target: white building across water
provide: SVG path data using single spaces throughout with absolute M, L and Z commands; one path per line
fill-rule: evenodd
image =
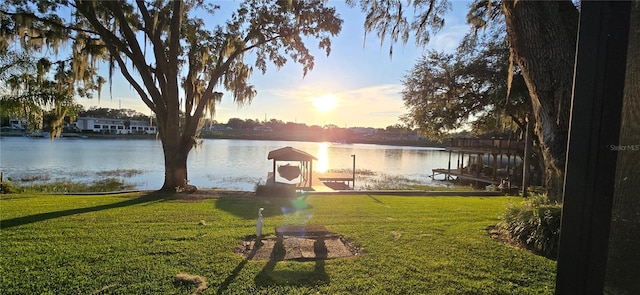
M 99 118 L 89 117 L 78 117 L 74 125 L 82 131 L 91 131 L 99 133 L 112 134 L 157 134 L 157 127 L 144 120 L 118 119 Z

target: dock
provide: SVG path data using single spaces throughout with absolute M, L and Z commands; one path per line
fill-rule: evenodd
M 490 176 L 482 174 L 479 176 L 472 174 L 466 173 L 460 169 L 451 169 L 451 170 L 439 168 L 437 169 L 432 169 L 432 174 L 431 178 L 435 180 L 438 175 L 444 175 L 444 179 L 440 180 L 454 180 L 459 178 L 463 178 L 472 181 L 477 181 L 490 184 L 495 184 L 497 185 L 501 183 L 500 179 L 496 179 Z M 455 179 L 451 176 L 457 177 Z
M 440 168 L 432 169 L 432 173 L 431 178 L 436 180 L 436 176 L 444 175 L 444 180 L 463 180 L 475 182 L 477 184 L 482 183 L 496 185 L 510 185 L 522 182 L 523 169 L 522 165 L 524 153 L 524 142 L 519 140 L 494 138 L 490 139 L 466 138 L 451 139 L 451 145 L 445 149 L 449 152 L 449 159 L 447 168 Z M 457 160 L 452 166 L 452 155 L 455 151 L 457 155 Z
M 329 192 L 347 190 L 353 190 L 353 176 L 345 173 L 314 173 L 312 181 L 303 181 L 295 183 L 291 183 L 291 185 L 295 185 L 296 189 L 307 191 L 322 192 Z M 273 172 L 267 172 L 267 183 L 275 183 L 273 179 Z M 287 183 L 277 182 L 286 185 Z
M 329 192 L 345 190 L 353 190 L 353 186 L 354 180 L 352 175 L 344 173 L 314 173 L 312 177 L 312 181 L 307 180 L 291 184 L 291 185 L 295 185 L 296 189 L 318 192 Z M 267 177 L 267 183 L 274 183 L 274 175 L 272 172 L 268 172 Z
M 333 190 L 354 190 L 354 177 L 352 174 L 342 173 L 316 173 L 316 175 L 319 180 L 324 186 L 328 187 Z
M 351 190 L 354 186 L 354 175 L 350 175 L 345 173 L 327 173 L 313 172 L 313 161 L 318 159 L 316 157 L 304 151 L 296 149 L 292 147 L 286 147 L 270 151 L 267 157 L 268 160 L 273 160 L 273 170 L 267 174 L 267 184 L 277 185 L 295 185 L 296 189 L 319 192 L 328 192 L 340 190 Z M 276 173 L 283 179 L 289 182 L 277 181 L 275 177 Z M 286 162 L 286 165 L 278 165 L 277 162 Z

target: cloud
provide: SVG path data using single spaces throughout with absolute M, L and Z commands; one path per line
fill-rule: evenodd
M 310 125 L 318 125 L 335 124 L 339 126 L 347 126 L 378 127 L 382 128 L 398 123 L 399 116 L 405 113 L 401 96 L 402 84 L 383 84 L 342 90 L 334 92 L 312 85 L 300 85 L 290 88 L 271 88 L 262 90 L 251 105 L 238 109 L 234 107 L 220 108 L 217 117 L 219 121 L 226 122 L 230 116 L 246 119 L 264 118 L 298 122 Z M 324 113 L 319 112 L 313 105 L 311 99 L 314 97 L 323 95 L 332 92 L 339 100 L 338 105 L 334 110 Z
M 460 42 L 469 30 L 469 25 L 457 25 L 453 26 L 447 27 L 442 31 L 435 35 L 433 39 L 430 43 L 428 47 L 439 51 L 443 51 L 448 52 L 455 51 Z
M 350 122 L 344 121 L 351 126 L 380 127 L 396 124 L 400 115 L 406 112 L 403 103 L 400 92 L 403 86 L 399 84 L 384 84 L 348 90 L 335 95 L 341 98 L 340 106 L 336 110 L 338 118 L 348 118 Z
M 338 94 L 354 98 L 359 100 L 380 101 L 387 101 L 396 100 L 400 98 L 400 93 L 402 90 L 402 85 L 398 84 L 385 84 L 381 85 L 378 85 L 359 88 L 346 91 Z M 359 103 L 363 101 L 358 101 Z

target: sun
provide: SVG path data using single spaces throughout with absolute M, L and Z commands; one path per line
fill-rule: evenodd
M 339 100 L 335 95 L 331 94 L 327 94 L 325 95 L 319 96 L 312 98 L 312 102 L 315 107 L 317 111 L 322 112 L 324 113 L 329 112 L 334 109 L 337 105 Z

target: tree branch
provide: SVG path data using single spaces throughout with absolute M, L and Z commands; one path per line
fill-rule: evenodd
M 206 106 L 207 106 L 208 100 L 214 99 L 213 90 L 214 89 L 218 79 L 227 71 L 233 61 L 241 54 L 278 39 L 294 35 L 293 33 L 285 35 L 277 35 L 257 42 L 241 49 L 237 49 L 223 62 L 218 65 L 212 74 L 206 89 L 203 93 L 201 98 L 197 105 L 193 115 L 195 117 L 200 118 L 203 113 Z M 197 122 L 189 122 L 185 128 L 195 129 L 197 125 Z M 243 40 L 246 42 L 250 41 L 250 36 L 248 36 Z M 222 51 L 220 55 L 222 57 Z M 220 58 L 219 61 L 223 59 Z
M 516 125 L 518 125 L 519 129 L 524 130 L 526 130 L 526 126 L 524 122 L 520 121 L 514 114 L 509 114 L 509 116 Z
M 165 54 L 163 50 L 162 41 L 159 34 L 156 31 L 159 26 L 164 26 L 164 24 L 158 25 L 157 18 L 151 18 L 144 1 L 137 1 L 138 8 L 143 14 L 143 20 L 145 24 L 145 29 L 144 31 L 147 35 L 152 45 L 155 60 L 158 71 L 154 72 L 156 78 L 159 84 L 160 89 L 164 89 L 163 93 L 167 92 L 166 88 L 168 81 L 165 79 L 168 72 L 168 66 Z M 161 73 L 159 76 L 158 72 Z
M 20 16 L 43 22 L 43 23 L 54 26 L 61 29 L 69 30 L 91 34 L 95 35 L 99 35 L 97 32 L 83 28 L 76 27 L 56 22 L 47 18 L 42 17 L 38 16 L 33 13 L 21 12 L 10 12 L 0 9 L 0 13 L 11 16 Z
M 156 102 L 155 104 L 156 108 L 155 112 L 158 113 L 159 111 L 164 112 L 166 111 L 166 104 L 160 102 L 164 102 L 162 95 L 158 90 L 145 59 L 142 51 L 135 35 L 128 24 L 128 21 L 118 3 L 108 2 L 104 4 L 111 6 L 111 10 L 120 24 L 119 28 L 124 35 L 124 37 L 127 41 L 128 46 L 131 50 L 131 54 L 129 58 L 133 63 L 144 83 L 146 88 L 151 96 L 152 100 Z M 91 18 L 100 26 L 106 30 L 92 15 Z M 117 52 L 112 52 L 112 54 L 117 55 Z M 84 15 L 89 19 L 90 15 Z M 158 99 L 161 101 L 156 101 Z
M 157 111 L 156 104 L 151 100 L 149 98 L 147 94 L 142 87 L 132 76 L 126 67 L 126 65 L 120 56 L 115 56 L 114 58 L 118 64 L 121 70 L 121 72 L 125 78 L 136 91 L 140 96 L 143 101 L 154 113 Z
M 78 10 L 83 14 L 93 27 L 97 29 L 99 35 L 106 39 L 105 44 L 109 50 L 112 58 L 116 60 L 121 70 L 121 72 L 125 78 L 138 93 L 143 101 L 152 111 L 157 112 L 157 104 L 155 104 L 148 98 L 147 94 L 129 72 L 126 67 L 126 65 L 118 53 L 122 52 L 135 64 L 134 53 L 128 50 L 126 45 L 114 34 L 100 23 L 100 21 L 94 16 L 96 15 L 94 10 L 89 8 L 84 5 L 78 5 Z M 139 69 L 138 71 L 144 82 L 145 77 Z M 150 92 L 156 89 L 154 88 L 148 89 Z M 131 49 L 136 49 L 132 45 Z

